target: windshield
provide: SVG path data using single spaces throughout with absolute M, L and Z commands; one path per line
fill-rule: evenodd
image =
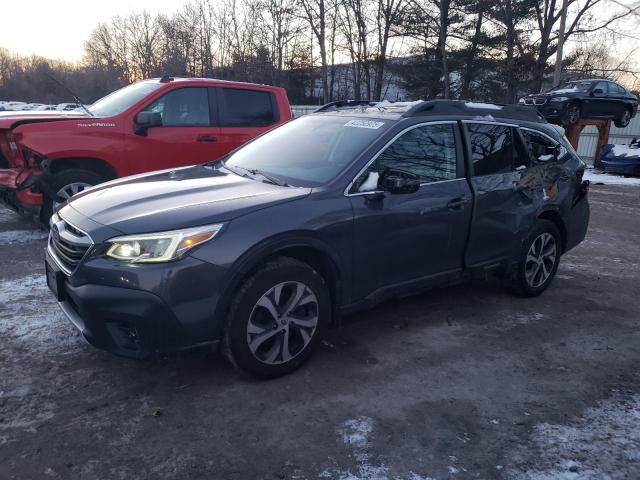
M 360 119 L 339 116 L 311 115 L 290 122 L 258 138 L 230 155 L 223 164 L 232 170 L 238 168 L 237 173 L 257 171 L 266 175 L 277 178 L 290 185 L 309 187 L 321 185 L 331 180 L 350 163 L 388 127 L 388 122 L 381 120 Z
M 587 92 L 591 86 L 592 82 L 569 82 L 560 85 L 556 87 L 551 90 L 553 92 Z
M 127 86 L 112 93 L 102 98 L 89 107 L 90 112 L 96 116 L 107 117 L 118 115 L 154 91 L 161 87 L 162 84 L 155 82 L 140 82 Z

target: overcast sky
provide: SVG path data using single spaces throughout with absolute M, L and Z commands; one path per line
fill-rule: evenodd
M 134 11 L 148 10 L 152 13 L 160 13 L 170 14 L 181 8 L 189 0 L 3 0 L 0 27 L 0 46 L 17 53 L 27 55 L 34 53 L 49 58 L 76 61 L 81 59 L 84 42 L 99 22 L 108 20 L 115 15 L 126 15 Z M 625 54 L 633 53 L 635 59 L 640 52 L 640 40 L 638 40 L 640 20 L 640 16 L 633 16 L 625 22 L 625 30 L 636 38 L 626 37 L 615 46 L 614 55 L 624 58 Z M 620 4 L 631 6 L 637 5 L 640 0 L 608 0 L 594 10 L 595 15 L 611 15 L 611 9 L 618 10 Z
M 153 13 L 161 12 L 169 14 L 179 9 L 188 0 L 8 0 L 3 0 L 0 27 L 0 46 L 17 53 L 28 55 L 33 53 L 49 58 L 79 61 L 82 55 L 84 42 L 99 22 L 107 20 L 116 15 L 126 15 L 131 12 L 145 9 Z

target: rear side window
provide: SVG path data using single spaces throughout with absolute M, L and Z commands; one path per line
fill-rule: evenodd
M 540 133 L 523 129 L 521 131 L 528 149 L 533 157 L 535 163 L 542 163 L 564 159 L 568 152 L 561 144 Z
M 609 93 L 619 94 L 623 94 L 626 93 L 625 89 L 617 84 L 613 83 L 609 83 Z
M 210 116 L 207 89 L 199 87 L 191 87 L 187 88 L 181 88 L 172 90 L 155 101 L 144 110 L 151 111 L 160 113 L 163 121 L 163 126 L 206 126 L 210 125 Z
M 264 126 L 272 124 L 277 121 L 278 117 L 274 98 L 271 92 L 244 89 L 222 88 L 218 88 L 218 107 L 221 126 Z
M 511 172 L 514 168 L 514 141 L 512 128 L 508 126 L 487 124 L 467 124 L 467 129 L 471 150 L 474 174 L 476 176 L 504 173 Z

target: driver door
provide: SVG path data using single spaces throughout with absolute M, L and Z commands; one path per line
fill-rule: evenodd
M 132 134 L 131 139 L 145 164 L 141 171 L 157 170 L 191 165 L 217 159 L 225 153 L 221 151 L 220 129 L 216 124 L 215 113 L 211 108 L 216 100 L 210 99 L 207 87 L 185 87 L 171 90 L 143 109 L 143 111 L 159 112 L 162 117 L 162 125 L 148 129 L 145 135 Z
M 430 280 L 460 273 L 471 214 L 471 191 L 464 174 L 464 162 L 460 150 L 460 136 L 456 122 L 439 122 L 409 127 L 376 155 L 354 181 L 348 193 L 354 214 L 354 293 L 357 299 L 377 293 L 382 294 L 407 289 L 420 284 L 427 286 Z M 414 193 L 394 194 L 379 191 L 380 179 L 389 170 L 404 172 L 420 176 L 420 188 Z

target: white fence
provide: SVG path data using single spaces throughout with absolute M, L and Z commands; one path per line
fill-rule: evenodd
M 640 138 L 640 112 L 630 123 L 625 129 L 619 128 L 612 125 L 609 139 L 609 143 L 620 144 L 628 144 L 633 138 Z M 580 156 L 586 160 L 593 160 L 593 156 L 597 142 L 597 129 L 593 126 L 586 126 L 583 130 L 581 134 L 577 151 Z M 317 105 L 291 105 L 292 113 L 295 118 L 311 113 L 320 107 Z

